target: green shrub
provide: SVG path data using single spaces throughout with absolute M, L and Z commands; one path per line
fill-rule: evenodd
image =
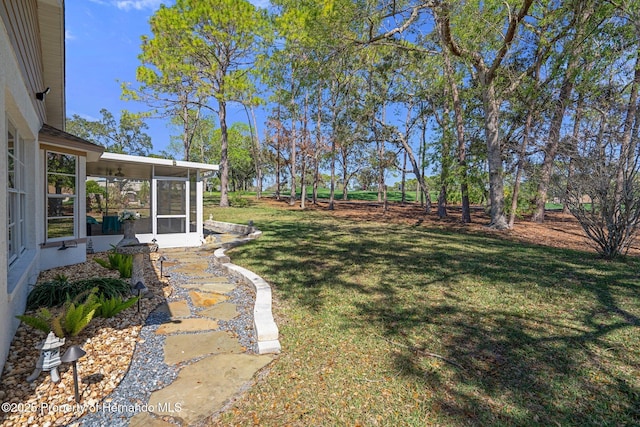
M 31 310 L 43 307 L 58 307 L 62 305 L 67 301 L 76 299 L 80 294 L 88 295 L 88 291 L 95 287 L 99 288 L 97 294 L 102 294 L 107 298 L 120 297 L 124 297 L 130 294 L 130 285 L 121 279 L 111 278 L 91 278 L 73 282 L 55 280 L 37 285 L 34 288 L 27 297 L 27 309 Z
M 115 252 L 115 246 L 112 245 L 112 250 L 108 254 L 108 261 L 98 258 L 94 258 L 95 262 L 105 268 L 112 270 L 118 270 L 121 278 L 130 278 L 132 273 L 133 259 L 133 255 L 122 254 Z
M 69 335 L 75 336 L 87 326 L 93 318 L 100 304 L 96 295 L 98 288 L 93 288 L 87 292 L 83 292 L 77 295 L 72 301 L 68 300 L 58 312 L 55 316 L 52 311 L 45 307 L 40 308 L 34 315 L 21 315 L 15 316 L 29 326 L 47 333 L 52 330 L 59 339 Z M 85 301 L 80 303 L 81 299 Z
M 94 261 L 103 267 L 109 269 L 113 269 L 111 266 L 110 262 L 100 258 L 94 258 Z
M 75 297 L 78 293 L 76 284 L 67 281 L 53 280 L 35 286 L 29 294 L 27 298 L 27 309 L 35 309 L 41 307 L 56 307 L 61 305 L 66 301 Z
M 108 299 L 101 295 L 98 299 L 100 306 L 96 313 L 97 316 L 105 318 L 110 318 L 118 314 L 122 311 L 132 306 L 138 301 L 139 297 L 134 297 L 124 300 L 119 297 L 113 297 Z
M 121 279 L 115 278 L 88 278 L 90 279 L 85 279 L 74 282 L 78 293 L 87 292 L 94 288 L 97 288 L 97 294 L 102 295 L 107 298 L 122 297 L 128 296 L 131 291 L 130 284 Z
M 235 207 L 246 207 L 249 205 L 249 201 L 239 192 L 235 192 L 237 193 L 232 193 L 229 198 L 230 206 Z
M 53 316 L 50 310 L 42 306 L 34 315 L 21 315 L 15 316 L 20 320 L 29 326 L 42 331 L 46 333 L 50 332 L 52 329 L 51 321 L 52 323 Z
M 65 335 L 75 336 L 87 326 L 93 318 L 100 305 L 96 293 L 98 288 L 93 288 L 86 297 L 84 303 L 79 303 L 75 300 L 65 304 L 64 308 L 60 316 L 62 329 Z M 81 299 L 85 295 L 81 294 L 76 299 Z M 56 327 L 55 323 L 53 326 Z
M 131 278 L 132 274 L 133 264 L 133 255 L 115 254 L 120 256 L 120 259 L 118 260 L 118 264 L 117 268 L 120 274 L 120 278 Z

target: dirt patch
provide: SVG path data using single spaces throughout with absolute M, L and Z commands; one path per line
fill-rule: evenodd
M 352 220 L 361 221 L 405 224 L 433 228 L 441 228 L 453 231 L 486 234 L 515 241 L 533 244 L 592 252 L 596 252 L 594 248 L 575 218 L 569 214 L 555 211 L 548 211 L 545 215 L 545 222 L 541 224 L 534 223 L 525 219 L 516 220 L 513 229 L 501 231 L 491 229 L 486 225 L 491 221 L 482 207 L 476 206 L 472 207 L 472 224 L 464 224 L 461 220 L 461 208 L 457 206 L 448 207 L 448 216 L 444 218 L 439 218 L 434 208 L 430 214 L 426 214 L 424 208 L 418 204 L 410 203 L 403 204 L 397 203 L 389 203 L 386 210 L 383 203 L 364 201 L 334 201 L 334 211 L 328 210 L 329 203 L 323 200 L 316 205 L 307 202 L 306 210 L 322 210 L 333 216 Z M 281 209 L 286 208 L 294 210 L 299 210 L 299 201 L 294 207 L 289 207 L 286 200 L 263 199 L 264 203 L 276 206 Z M 629 251 L 629 255 L 640 256 L 640 242 L 636 241 Z

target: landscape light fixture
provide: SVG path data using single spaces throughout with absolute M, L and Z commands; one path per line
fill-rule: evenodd
M 134 287 L 138 292 L 137 311 L 140 312 L 140 305 L 141 293 L 144 288 L 145 290 L 145 286 L 142 281 L 138 281 Z
M 163 254 L 158 260 L 160 261 L 160 274 L 161 278 L 166 277 L 170 277 L 167 275 L 165 276 L 163 273 L 163 263 L 168 260 L 167 259 Z
M 75 241 L 70 241 L 68 245 L 67 242 L 63 241 L 61 246 L 58 249 L 59 251 L 64 250 L 71 248 L 76 248 L 77 246 L 77 242 Z
M 76 403 L 80 403 L 80 398 L 78 384 L 77 360 L 84 356 L 86 353 L 82 348 L 76 345 L 73 345 L 67 349 L 61 358 L 61 362 L 67 363 L 71 362 L 73 367 L 73 375 L 74 387 L 75 399 Z
M 47 87 L 44 91 L 36 93 L 36 99 L 41 100 L 39 101 L 44 101 L 45 97 L 50 91 L 50 87 Z

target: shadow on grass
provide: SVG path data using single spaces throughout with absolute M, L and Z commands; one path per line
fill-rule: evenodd
M 364 334 L 379 334 L 396 349 L 391 358 L 395 371 L 431 391 L 430 409 L 438 414 L 435 423 L 489 425 L 631 425 L 640 423 L 640 392 L 636 370 L 640 363 L 638 329 L 640 325 L 637 278 L 639 261 L 605 262 L 588 253 L 541 247 L 481 236 L 405 227 L 326 221 L 313 216 L 256 224 L 265 234 L 261 240 L 243 248 L 233 260 L 243 260 L 272 283 L 280 296 L 317 314 L 344 298 L 353 311 L 344 313 L 344 327 L 359 329 Z M 434 370 L 431 355 L 440 355 L 447 363 Z

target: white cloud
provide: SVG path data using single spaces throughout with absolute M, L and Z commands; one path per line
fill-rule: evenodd
M 158 8 L 162 4 L 167 2 L 163 0 L 115 0 L 115 6 L 119 9 L 127 11 L 134 9 L 137 10 L 149 9 L 154 10 Z
M 75 39 L 76 38 L 71 32 L 69 29 L 65 29 L 65 41 L 70 41 Z

